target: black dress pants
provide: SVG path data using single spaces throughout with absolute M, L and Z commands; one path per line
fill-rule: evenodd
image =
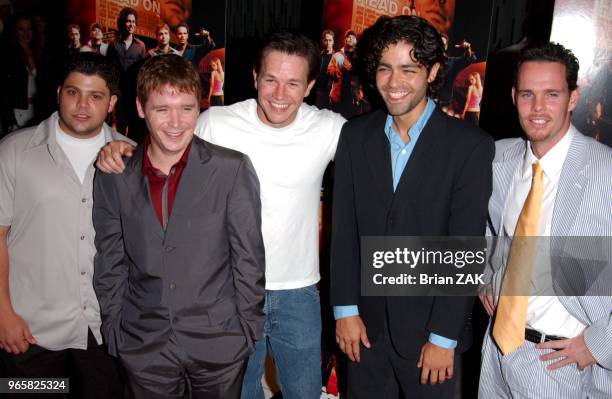
M 401 398 L 412 399 L 452 399 L 456 377 L 441 384 L 433 385 L 424 385 L 420 384 L 421 369 L 417 368 L 418 358 L 421 348 L 415 348 L 415 355 L 410 357 L 403 357 L 398 354 L 390 339 L 387 322 L 385 327 L 368 349 L 360 344 L 360 362 L 356 363 L 349 360 L 348 369 L 347 394 L 348 399 L 397 399 Z M 459 357 L 455 355 L 455 366 Z
M 105 345 L 98 345 L 92 332 L 88 329 L 88 344 L 86 350 L 76 349 L 68 349 L 57 351 L 48 350 L 36 345 L 30 345 L 25 353 L 14 355 L 0 350 L 0 356 L 7 378 L 69 378 L 70 394 L 18 394 L 5 396 L 9 398 L 22 399 L 64 398 L 77 399 L 119 399 L 123 397 L 123 389 L 115 359 L 107 353 Z

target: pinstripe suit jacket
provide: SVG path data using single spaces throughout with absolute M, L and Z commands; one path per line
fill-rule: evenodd
M 571 236 L 612 236 L 612 149 L 576 131 L 563 166 L 553 212 L 551 231 L 552 237 Z M 585 371 L 592 374 L 591 397 L 600 397 L 605 392 L 606 397 L 612 397 L 612 296 L 560 296 L 559 300 L 574 317 L 587 326 L 584 332 L 585 343 L 597 361 L 597 365 Z M 496 141 L 496 153 L 493 165 L 493 192 L 489 204 L 489 231 L 503 235 L 503 218 L 509 194 L 513 192 L 512 184 L 515 176 L 520 170 L 526 149 L 526 141 L 521 138 Z M 493 287 L 500 287 L 501 272 L 495 276 Z M 607 270 L 612 266 L 608 263 Z

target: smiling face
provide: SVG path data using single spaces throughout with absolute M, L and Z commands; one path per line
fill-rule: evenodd
M 117 99 L 116 95 L 112 95 L 104 79 L 97 75 L 87 75 L 77 72 L 71 72 L 58 90 L 59 114 L 59 123 L 62 130 L 67 134 L 76 138 L 88 138 L 96 136 L 100 131 L 108 113 L 112 111 Z
M 309 68 L 307 59 L 301 56 L 288 54 L 273 50 L 267 52 L 262 61 L 259 73 L 253 72 L 257 93 L 257 113 L 260 120 L 267 125 L 276 128 L 286 127 L 294 121 L 304 98 L 308 96 L 315 81 L 308 82 Z
M 428 83 L 434 80 L 440 64 L 435 64 L 429 72 L 411 56 L 413 47 L 411 43 L 401 42 L 388 46 L 382 53 L 376 72 L 376 87 L 386 105 L 388 112 L 394 117 L 405 121 L 408 125 L 412 125 L 425 108 Z
M 178 23 L 185 22 L 189 18 L 192 6 L 192 0 L 160 0 L 160 15 L 161 19 L 171 27 L 175 27 Z
M 151 137 L 151 149 L 156 155 L 164 158 L 178 161 L 192 139 L 199 111 L 199 102 L 195 93 L 183 92 L 167 84 L 160 88 L 150 91 L 145 104 L 142 104 L 139 98 L 137 98 L 137 108 L 140 117 L 145 119 Z
M 125 31 L 129 34 L 133 34 L 135 33 L 136 25 L 136 17 L 134 14 L 130 14 L 126 17 L 125 24 Z
M 521 126 L 532 146 L 532 150 L 536 156 L 540 157 L 547 153 L 551 148 L 563 138 L 570 126 L 571 112 L 575 107 L 579 98 L 578 88 L 570 93 L 566 78 L 566 66 L 558 62 L 536 61 L 528 61 L 521 65 L 517 79 L 517 87 L 512 88 L 512 96 L 517 109 Z

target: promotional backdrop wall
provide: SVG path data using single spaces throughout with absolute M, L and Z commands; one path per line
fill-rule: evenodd
M 579 60 L 580 67 L 578 84 L 581 96 L 579 103 L 572 116 L 572 122 L 585 134 L 590 136 L 612 147 L 612 3 L 608 0 L 557 0 L 555 4 L 551 40 L 558 42 L 571 49 Z
M 66 15 L 69 22 L 78 24 L 81 28 L 82 41 L 86 42 L 89 26 L 95 21 L 105 28 L 105 41 L 113 40 L 117 28 L 117 17 L 122 8 L 131 7 L 139 14 L 135 34 L 146 43 L 148 49 L 156 46 L 156 26 L 161 23 L 167 23 L 171 29 L 171 40 L 172 44 L 177 44 L 176 28 L 179 23 L 187 23 L 190 27 L 190 37 L 189 42 L 197 45 L 202 43 L 205 39 L 198 34 L 201 29 L 208 30 L 216 45 L 214 50 L 204 55 L 198 64 L 198 67 L 202 81 L 203 96 L 200 105 L 203 110 L 210 106 L 209 95 L 212 61 L 218 59 L 225 75 L 226 0 L 218 0 L 213 3 L 209 2 L 193 2 L 191 0 L 67 0 Z
M 331 57 L 322 55 L 323 66 L 319 78 L 326 81 L 317 85 L 316 106 L 333 109 L 348 118 L 367 111 L 371 108 L 369 102 L 375 106 L 379 103 L 372 97 L 377 94 L 366 92 L 366 99 L 356 77 L 354 57 L 345 39 L 348 32 L 354 32 L 357 42 L 364 29 L 371 25 L 382 15 L 417 15 L 427 20 L 442 33 L 448 46 L 449 66 L 446 85 L 441 94 L 439 104 L 445 111 L 454 116 L 463 117 L 470 82 L 480 80 L 479 99 L 471 99 L 475 104 L 480 102 L 485 79 L 486 59 L 491 19 L 492 2 L 488 0 L 452 0 L 448 1 L 432 0 L 401 0 L 379 1 L 357 0 L 325 0 L 322 24 L 322 32 L 327 29 L 334 33 L 334 52 Z

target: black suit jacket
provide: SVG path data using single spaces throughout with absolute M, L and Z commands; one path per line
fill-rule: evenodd
M 98 171 L 94 183 L 94 202 L 93 217 L 97 254 L 95 258 L 94 286 L 99 300 L 102 319 L 102 330 L 111 354 L 118 355 L 133 369 L 145 367 L 157 355 L 173 331 L 180 346 L 195 359 L 211 365 L 231 364 L 247 357 L 263 330 L 264 274 L 264 248 L 261 233 L 261 216 L 259 182 L 247 155 L 216 146 L 194 137 L 187 162 L 182 174 L 166 230 L 161 227 L 150 200 L 148 182 L 142 173 L 143 146 L 139 147 L 132 158 L 127 159 L 124 174 L 105 174 Z
M 416 356 L 431 332 L 458 341 L 458 351 L 466 350 L 471 341 L 471 332 L 468 328 L 474 297 L 366 297 L 360 295 L 360 236 L 421 236 L 484 235 L 487 213 L 487 205 L 492 189 L 492 177 L 491 166 L 494 153 L 494 141 L 479 129 L 459 120 L 449 117 L 436 109 L 423 129 L 394 194 L 393 190 L 389 143 L 384 131 L 387 113 L 380 110 L 347 122 L 343 127 L 335 159 L 335 177 L 332 232 L 331 295 L 332 305 L 357 305 L 371 341 L 382 331 L 387 311 L 391 338 L 396 349 L 402 356 Z

